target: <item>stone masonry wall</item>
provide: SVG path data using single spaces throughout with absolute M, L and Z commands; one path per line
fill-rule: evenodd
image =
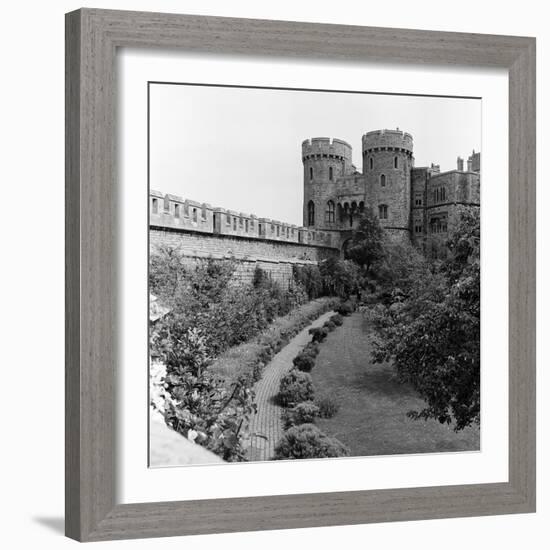
M 310 265 L 332 256 L 339 256 L 339 250 L 330 248 L 266 240 L 260 240 L 232 236 L 200 234 L 185 230 L 151 226 L 149 234 L 150 238 L 150 251 L 153 255 L 160 247 L 167 247 L 177 249 L 182 254 L 184 265 L 190 267 L 209 258 L 221 260 L 235 260 L 236 266 L 235 283 L 251 283 L 256 267 L 260 267 L 270 275 L 272 279 L 284 284 L 289 284 L 293 279 L 292 273 L 293 265 Z

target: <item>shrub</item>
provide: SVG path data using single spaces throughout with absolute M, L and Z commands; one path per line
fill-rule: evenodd
M 314 388 L 311 376 L 307 373 L 294 369 L 293 369 L 281 379 L 279 391 L 279 400 L 282 406 L 287 406 L 297 404 L 304 401 L 313 400 L 314 394 Z
M 275 449 L 275 459 L 300 459 L 315 458 L 338 457 L 349 456 L 349 449 L 339 441 L 326 435 L 322 432 L 314 424 L 302 424 L 288 429 L 278 443 Z
M 309 332 L 312 336 L 312 342 L 315 343 L 321 342 L 325 339 L 328 334 L 328 330 L 324 327 L 317 327 L 309 330 Z
M 350 315 L 355 310 L 351 301 L 345 301 L 347 302 L 342 302 L 336 309 L 337 313 L 341 315 L 341 316 L 345 316 Z
M 162 382 L 164 397 L 163 409 L 166 423 L 176 431 L 187 437 L 194 432 L 195 442 L 207 448 L 227 461 L 246 461 L 246 450 L 245 435 L 251 415 L 255 412 L 254 395 L 245 380 L 238 380 L 229 387 L 212 377 L 208 369 L 209 358 L 205 339 L 196 328 L 187 332 L 168 358 L 166 365 L 166 373 Z
M 313 357 L 317 356 L 319 352 L 319 344 L 315 342 L 310 342 L 304 347 L 302 352 Z
M 336 400 L 329 396 L 323 396 L 318 398 L 315 402 L 318 407 L 319 411 L 318 416 L 322 418 L 330 418 L 334 416 L 338 412 L 340 404 Z
M 343 323 L 343 316 L 337 313 L 331 316 L 330 319 L 336 326 L 341 326 Z
M 302 352 L 293 359 L 293 363 L 296 368 L 301 371 L 306 372 L 310 372 L 313 368 L 315 364 L 315 357 L 307 353 Z
M 312 401 L 306 401 L 301 403 L 290 409 L 285 410 L 283 414 L 283 421 L 286 429 L 287 429 L 293 426 L 308 423 L 313 423 L 315 418 L 319 415 L 319 407 Z
M 330 332 L 331 332 L 336 329 L 336 324 L 330 320 L 324 324 L 324 327 Z

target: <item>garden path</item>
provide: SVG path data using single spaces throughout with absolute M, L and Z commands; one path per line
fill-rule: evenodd
M 249 461 L 263 461 L 272 459 L 275 446 L 283 433 L 283 427 L 281 417 L 282 409 L 276 402 L 276 397 L 278 393 L 281 378 L 291 369 L 293 359 L 310 340 L 309 329 L 323 325 L 334 312 L 329 311 L 318 318 L 294 337 L 280 352 L 276 354 L 264 370 L 262 377 L 254 386 L 256 397 L 257 413 L 251 418 L 250 432 L 252 434 L 249 455 Z

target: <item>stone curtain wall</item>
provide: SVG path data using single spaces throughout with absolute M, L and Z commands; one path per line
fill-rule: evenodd
M 237 265 L 235 283 L 251 283 L 257 266 L 269 273 L 272 279 L 283 284 L 291 283 L 293 277 L 292 273 L 293 265 L 302 265 L 315 264 L 322 260 L 332 256 L 339 257 L 339 251 L 333 248 L 281 242 L 264 239 L 260 240 L 252 238 L 229 236 L 214 234 L 203 234 L 183 229 L 168 228 L 159 226 L 151 226 L 149 231 L 150 243 L 150 253 L 153 254 L 162 247 L 167 247 L 179 250 L 183 257 L 184 266 L 193 267 L 199 262 L 209 258 L 221 260 L 235 260 Z

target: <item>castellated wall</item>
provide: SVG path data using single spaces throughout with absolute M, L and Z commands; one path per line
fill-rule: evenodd
M 220 260 L 235 260 L 236 267 L 235 283 L 252 283 L 255 268 L 259 267 L 268 273 L 275 280 L 284 284 L 291 282 L 293 265 L 310 265 L 332 256 L 338 257 L 340 253 L 334 235 L 321 231 L 311 230 L 277 221 L 215 207 L 151 190 L 150 197 L 150 220 L 149 225 L 150 253 L 154 254 L 161 247 L 175 248 L 182 254 L 184 266 L 192 267 L 209 258 Z

